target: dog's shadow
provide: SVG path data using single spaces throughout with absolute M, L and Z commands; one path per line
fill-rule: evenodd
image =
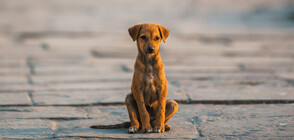
M 129 134 L 128 131 L 128 129 L 127 128 L 113 129 L 94 129 L 90 128 L 91 130 L 92 131 L 96 133 L 111 134 Z M 133 134 L 147 134 L 145 133 L 140 130 L 136 133 Z M 148 133 L 151 134 L 158 134 L 156 133 Z M 166 131 L 165 133 L 166 133 L 170 131 Z
M 98 133 L 102 133 L 117 134 L 128 134 L 128 129 L 124 128 L 116 129 L 91 129 L 90 127 L 90 130 L 95 132 Z

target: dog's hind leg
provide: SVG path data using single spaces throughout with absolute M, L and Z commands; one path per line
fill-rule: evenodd
M 173 100 L 168 100 L 170 101 L 167 101 L 166 105 L 165 120 L 165 131 L 169 131 L 171 128 L 171 126 L 170 125 L 166 125 L 170 118 L 177 112 L 178 108 L 178 104 L 177 102 Z
M 131 126 L 129 128 L 128 132 L 131 133 L 136 133 L 138 130 L 140 125 L 139 122 L 139 114 L 137 105 L 135 100 L 132 94 L 128 94 L 125 99 L 125 101 L 129 115 L 129 117 L 131 122 Z

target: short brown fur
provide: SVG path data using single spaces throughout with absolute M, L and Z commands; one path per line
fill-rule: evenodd
M 167 82 L 164 71 L 164 65 L 162 61 L 159 53 L 161 40 L 165 41 L 169 34 L 169 30 L 162 26 L 157 24 L 151 23 L 146 23 L 142 24 L 137 24 L 129 28 L 129 33 L 133 40 L 133 41 L 137 41 L 138 53 L 136 61 L 134 67 L 134 72 L 132 84 L 131 89 L 131 93 L 127 95 L 126 100 L 126 104 L 131 122 L 131 126 L 129 128 L 129 133 L 135 133 L 141 127 L 143 132 L 151 132 L 160 133 L 170 129 L 170 126 L 166 124 L 169 120 L 176 112 L 178 108 L 178 104 L 172 100 L 166 101 L 167 95 Z

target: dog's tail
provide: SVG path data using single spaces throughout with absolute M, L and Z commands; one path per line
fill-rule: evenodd
M 98 129 L 114 129 L 125 128 L 129 128 L 131 126 L 130 122 L 124 122 L 124 123 L 109 125 L 94 125 L 89 128 Z

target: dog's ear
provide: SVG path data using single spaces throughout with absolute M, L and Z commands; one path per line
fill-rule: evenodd
M 140 31 L 142 27 L 142 24 L 137 24 L 135 25 L 134 25 L 128 29 L 129 35 L 132 37 L 133 41 L 136 41 L 138 37 Z
M 162 39 L 165 44 L 165 40 L 168 38 L 169 34 L 169 30 L 163 26 L 159 25 L 158 24 L 159 31 Z

